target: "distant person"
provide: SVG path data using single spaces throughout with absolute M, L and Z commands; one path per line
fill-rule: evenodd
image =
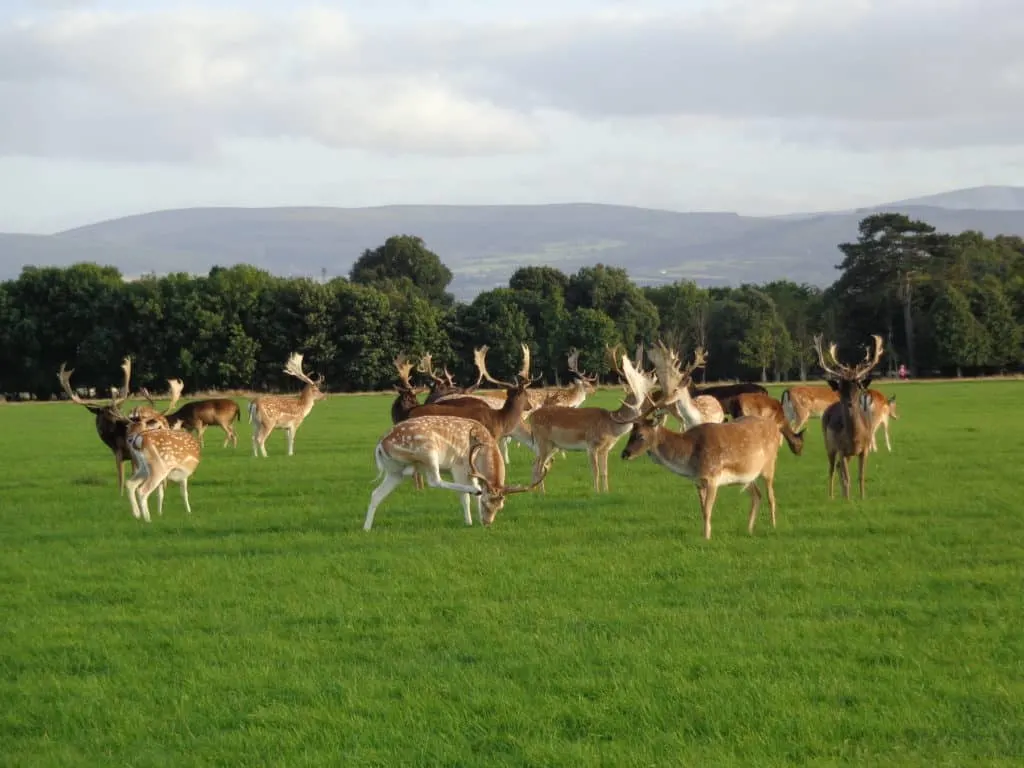
M 898 375 L 901 380 L 906 380 L 908 377 L 908 370 L 905 364 L 900 364 L 898 371 Z

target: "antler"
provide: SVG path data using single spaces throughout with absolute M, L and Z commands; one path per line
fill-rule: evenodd
M 500 386 L 507 387 L 516 386 L 512 383 L 495 379 L 489 372 L 486 367 L 486 356 L 489 350 L 489 345 L 484 345 L 474 349 L 474 361 L 479 373 L 479 377 L 478 381 L 485 380 L 489 382 Z
M 572 346 L 567 354 L 568 371 L 578 376 L 582 376 L 578 368 L 579 350 Z
M 124 378 L 119 399 L 116 394 L 112 398 L 112 404 L 115 408 L 119 407 L 121 403 L 128 399 L 130 391 L 130 382 L 132 367 L 132 361 L 130 356 L 127 356 L 123 359 L 121 367 L 124 374 Z
M 662 398 L 666 399 L 678 390 L 684 379 L 684 374 L 679 368 L 680 362 L 676 353 L 668 347 L 659 338 L 655 347 L 651 347 L 647 352 L 655 369 L 655 374 L 662 391 Z
M 525 343 L 521 343 L 521 347 L 523 354 L 523 358 L 521 370 L 518 374 L 519 381 L 523 386 L 527 386 L 534 381 L 542 378 L 542 374 L 538 376 L 537 379 L 533 379 L 530 374 L 531 364 L 531 354 L 529 346 Z
M 317 383 L 302 371 L 303 359 L 303 353 L 293 352 L 290 356 L 283 369 L 285 373 L 292 376 L 309 385 L 316 387 Z
M 168 414 L 173 409 L 180 397 L 183 390 L 183 381 L 180 379 L 168 379 L 169 386 L 170 400 L 167 406 L 163 412 L 164 415 Z
M 484 447 L 484 443 L 471 434 L 470 440 L 470 448 L 468 458 L 470 477 L 480 480 L 486 487 L 490 495 L 500 495 L 504 496 L 531 491 L 543 482 L 550 468 L 550 464 L 545 464 L 540 477 L 529 485 L 505 486 L 496 489 L 476 466 L 476 454 Z
M 81 405 L 85 405 L 84 401 L 74 392 L 70 385 L 70 379 L 75 369 L 67 370 L 64 362 L 62 362 L 58 373 L 58 377 L 63 390 L 73 402 Z
M 613 369 L 620 377 L 624 375 L 621 367 L 619 363 L 619 351 L 623 346 L 617 342 L 615 345 L 606 345 L 606 355 Z
M 627 355 L 623 354 L 622 359 L 622 368 L 628 391 L 634 395 L 635 401 L 635 407 L 640 408 L 653 388 L 654 382 L 649 375 L 645 374 L 637 369 Z
M 393 361 L 399 380 L 405 389 L 413 389 L 409 378 L 414 367 L 414 363 L 410 362 L 404 353 L 400 353 Z
M 872 334 L 874 341 L 873 349 L 870 345 L 866 347 L 866 353 L 864 361 L 856 367 L 854 372 L 857 379 L 862 378 L 878 364 L 883 353 L 884 345 L 882 337 L 876 334 Z

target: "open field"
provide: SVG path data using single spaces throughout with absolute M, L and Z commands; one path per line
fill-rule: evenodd
M 220 430 L 208 430 L 204 459 L 191 484 L 192 517 L 185 516 L 176 486 L 169 487 L 163 515 L 144 525 L 117 494 L 112 458 L 95 433 L 92 416 L 74 404 L 0 407 L 0 607 L 0 764 L 21 766 L 494 765 L 1019 765 L 1024 759 L 1024 523 L 1020 502 L 1024 430 L 1022 382 L 879 385 L 897 394 L 901 418 L 892 425 L 894 452 L 871 455 L 867 501 L 825 498 L 826 464 L 818 420 L 810 423 L 803 457 L 779 451 L 779 527 L 772 531 L 765 508 L 753 536 L 746 535 L 747 497 L 734 487 L 719 492 L 712 541 L 704 542 L 694 487 L 648 461 L 609 460 L 612 494 L 595 495 L 583 454 L 555 462 L 546 493 L 512 496 L 492 528 L 464 527 L 456 494 L 403 486 L 382 504 L 369 534 L 360 529 L 375 475 L 372 447 L 389 426 L 389 397 L 338 397 L 317 405 L 297 435 L 295 457 L 286 457 L 280 431 L 268 441 L 269 459 L 252 458 L 244 414 L 238 450 L 222 449 Z M 528 451 L 512 447 L 511 480 L 526 480 Z M 605 391 L 593 402 L 609 405 L 616 395 Z

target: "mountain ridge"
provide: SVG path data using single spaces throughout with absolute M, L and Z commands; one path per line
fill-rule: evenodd
M 128 279 L 149 272 L 206 274 L 212 266 L 246 262 L 283 276 L 344 276 L 364 249 L 375 248 L 391 235 L 416 234 L 456 273 L 451 291 L 464 300 L 481 291 L 504 284 L 520 265 L 547 264 L 569 272 L 598 262 L 627 268 L 634 280 L 643 285 L 690 278 L 704 285 L 756 283 L 783 278 L 825 286 L 837 278 L 838 244 L 856 239 L 858 222 L 870 213 L 897 210 L 951 234 L 972 228 L 987 234 L 1024 234 L 1024 187 L 976 187 L 850 210 L 749 217 L 730 211 L 681 211 L 600 203 L 565 203 L 498 205 L 447 205 L 407 204 L 345 208 L 326 206 L 245 207 L 227 206 L 168 209 L 135 214 L 67 229 L 50 235 L 0 234 L 0 279 L 15 278 L 24 264 L 63 266 L 84 260 L 117 266 Z M 1011 208 L 965 207 L 988 202 L 1017 206 Z

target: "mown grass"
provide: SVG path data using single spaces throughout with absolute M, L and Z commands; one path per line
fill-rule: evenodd
M 893 424 L 894 453 L 871 456 L 866 501 L 826 500 L 826 466 L 818 421 L 810 423 L 804 457 L 782 452 L 778 474 L 779 524 L 773 531 L 765 514 L 752 537 L 745 533 L 747 498 L 734 488 L 719 493 L 712 541 L 703 541 L 693 487 L 647 461 L 610 460 L 611 495 L 595 495 L 583 455 L 556 462 L 546 493 L 512 497 L 492 528 L 464 527 L 455 494 L 403 486 L 380 506 L 372 532 L 360 530 L 375 472 L 372 445 L 389 426 L 387 397 L 340 397 L 318 404 L 297 437 L 295 457 L 286 457 L 281 433 L 271 438 L 269 460 L 252 458 L 243 422 L 239 450 L 224 449 L 213 431 L 192 485 L 193 516 L 186 517 L 175 487 L 151 526 L 135 520 L 116 490 L 112 459 L 95 434 L 91 416 L 73 403 L 0 407 L 0 606 L 0 758 L 6 765 L 382 765 L 923 765 L 1018 765 L 1024 757 L 1024 604 L 1021 597 L 1024 526 L 1018 501 L 1024 443 L 1020 382 L 894 385 L 903 418 Z M 526 479 L 528 453 L 513 447 L 512 478 Z

